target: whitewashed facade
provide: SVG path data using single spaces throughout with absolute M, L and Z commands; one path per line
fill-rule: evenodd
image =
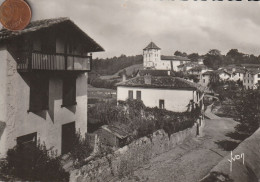
M 161 55 L 161 49 L 156 45 L 152 42 L 147 46 L 147 47 L 143 49 L 143 65 L 144 69 L 148 69 L 165 70 L 171 70 L 178 71 L 178 66 L 182 64 L 184 64 L 189 62 L 191 61 L 187 58 L 182 57 L 178 56 L 165 56 Z
M 19 37 L 12 37 L 12 41 L 8 41 L 8 46 L 2 42 L 0 46 L 0 58 L 1 56 L 0 66 L 0 157 L 4 157 L 8 149 L 12 148 L 17 144 L 36 144 L 38 140 L 42 143 L 46 144 L 47 149 L 53 148 L 59 154 L 68 152 L 68 146 L 71 145 L 71 138 L 76 131 L 80 131 L 83 137 L 87 131 L 87 80 L 90 69 L 89 64 L 92 58 L 86 54 L 90 52 L 102 51 L 104 49 L 94 42 L 86 41 L 87 35 L 82 34 L 73 22 L 66 18 L 58 19 L 41 20 L 31 24 L 32 29 L 24 31 L 27 33 L 24 36 L 22 30 Z M 75 40 L 73 46 L 66 42 L 64 38 L 68 29 L 70 29 L 70 34 L 77 33 L 80 38 L 85 41 L 80 43 Z M 19 48 L 33 57 L 21 55 L 19 50 L 13 49 L 19 44 L 24 45 Z M 91 46 L 95 46 L 97 49 L 81 47 L 83 44 Z M 55 24 L 57 29 L 52 29 L 48 27 Z M 48 42 L 46 48 L 44 42 L 47 38 Z M 70 62 L 70 56 L 74 58 L 74 62 Z M 35 30 L 33 35 L 30 34 L 30 30 Z M 45 31 L 40 31 L 43 26 Z M 60 32 L 59 26 L 64 31 Z M 44 37 L 44 40 L 39 38 Z

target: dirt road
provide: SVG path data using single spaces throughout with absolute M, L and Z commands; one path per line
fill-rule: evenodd
M 165 153 L 151 160 L 150 163 L 142 167 L 137 170 L 132 174 L 125 178 L 117 181 L 126 182 L 142 181 L 161 182 L 194 182 L 198 181 L 204 177 L 224 156 L 229 154 L 229 152 L 223 150 L 214 142 L 230 139 L 224 134 L 234 131 L 234 127 L 237 123 L 231 119 L 225 118 L 215 117 L 212 114 L 210 118 L 205 120 L 205 126 L 203 136 L 188 140 L 183 143 L 172 150 Z

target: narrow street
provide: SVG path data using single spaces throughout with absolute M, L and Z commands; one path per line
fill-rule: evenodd
M 198 181 L 204 177 L 224 156 L 230 153 L 221 149 L 215 142 L 226 140 L 230 140 L 230 138 L 224 135 L 234 131 L 234 127 L 236 126 L 236 122 L 234 120 L 227 118 L 222 118 L 218 117 L 211 113 L 208 113 L 211 119 L 205 119 L 205 127 L 202 136 L 188 140 L 183 143 L 172 150 L 165 153 L 151 160 L 151 162 L 135 171 L 134 173 L 123 179 L 118 180 L 124 182 L 144 181 L 159 182 L 194 182 Z

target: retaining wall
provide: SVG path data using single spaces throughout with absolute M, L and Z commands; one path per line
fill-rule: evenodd
M 181 143 L 186 139 L 192 138 L 196 136 L 197 132 L 197 122 L 193 127 L 173 134 L 170 136 L 162 130 L 159 130 L 153 133 L 152 137 L 144 137 L 139 139 L 124 147 L 119 149 L 112 154 L 90 162 L 86 165 L 80 168 L 81 169 L 76 169 L 70 172 L 70 182 L 77 182 L 90 181 L 101 182 L 108 181 L 112 179 L 116 176 L 123 176 L 128 174 L 132 172 L 137 168 L 149 162 L 150 159 L 158 155 L 168 151 L 172 149 L 177 145 Z M 199 127 L 200 129 L 203 127 Z

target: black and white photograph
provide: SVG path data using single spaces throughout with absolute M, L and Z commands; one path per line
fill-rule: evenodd
M 0 0 L 0 181 L 61 182 L 260 182 L 260 34 L 260 1 L 253 0 L 75 0 Z

